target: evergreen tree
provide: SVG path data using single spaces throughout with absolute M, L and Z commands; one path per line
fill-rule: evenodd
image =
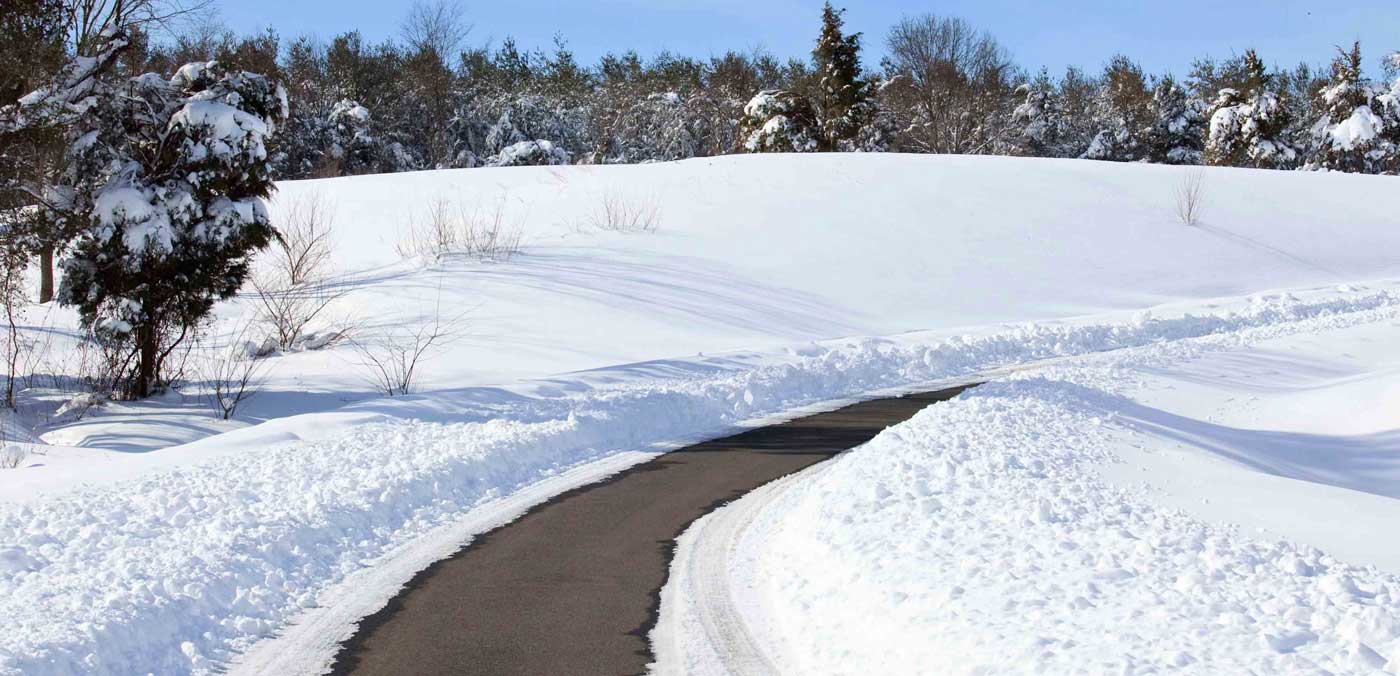
M 815 152 L 821 148 L 821 132 L 815 114 L 806 98 L 789 90 L 765 90 L 751 99 L 744 107 L 744 114 L 740 122 L 740 151 L 754 153 L 783 152 Z
M 121 80 L 91 65 L 110 62 L 111 54 L 126 43 L 114 36 L 96 59 L 76 59 L 67 70 L 68 87 L 45 89 L 26 99 L 25 108 L 63 109 L 73 135 L 66 156 L 70 159 L 48 205 L 78 234 L 66 261 L 58 300 L 77 307 L 95 337 L 125 356 L 116 375 L 126 396 L 146 397 L 162 385 L 164 360 L 208 313 L 216 300 L 232 297 L 244 281 L 252 255 L 267 244 L 273 232 L 262 200 L 272 189 L 266 140 L 286 117 L 285 91 L 260 75 L 231 71 L 216 62 L 187 64 L 168 80 L 152 73 Z
M 1389 87 L 1378 94 L 1377 99 L 1385 126 L 1382 135 L 1384 156 L 1379 168 L 1382 173 L 1393 174 L 1400 174 L 1400 52 L 1394 52 L 1388 58 L 1387 73 L 1396 78 Z
M 1384 156 L 1387 150 L 1384 137 L 1385 121 L 1374 111 L 1384 105 L 1375 100 L 1375 94 L 1362 79 L 1360 46 L 1358 41 L 1349 51 L 1341 51 L 1332 64 L 1332 74 L 1328 84 L 1319 94 L 1322 115 L 1312 127 L 1312 154 L 1308 167 L 1355 173 L 1377 173 L 1386 162 Z
M 1276 93 L 1270 90 L 1271 78 L 1254 50 L 1247 50 L 1242 61 L 1241 89 L 1226 88 L 1219 91 L 1210 110 L 1208 135 L 1204 154 L 1207 163 L 1212 165 L 1263 168 L 1288 168 L 1298 155 L 1287 138 L 1291 120 L 1288 108 Z
M 0 12 L 0 107 L 15 105 L 23 95 L 51 81 L 64 64 L 65 8 L 62 0 L 6 0 Z M 36 194 L 50 182 L 62 163 L 63 133 L 62 126 L 27 124 L 0 134 L 0 210 L 11 210 L 37 203 Z M 55 249 L 64 243 L 65 234 L 39 212 L 8 229 L 12 233 L 22 230 L 28 234 L 25 244 L 38 259 L 40 271 L 39 303 L 51 301 L 54 292 L 53 259 Z M 13 238 L 8 244 L 19 244 Z
M 1170 75 L 1162 78 L 1154 89 L 1151 107 L 1153 124 L 1149 137 L 1149 160 L 1154 163 L 1169 164 L 1200 164 L 1203 159 L 1205 128 L 1204 104 L 1198 99 L 1189 95 Z
M 1008 135 L 1012 152 L 1019 155 L 1035 157 L 1058 157 L 1062 140 L 1061 117 L 1058 104 L 1047 74 L 1042 71 L 1036 82 L 1019 86 L 1016 93 L 1024 100 L 1012 112 L 1013 133 Z
M 871 97 L 871 84 L 862 78 L 859 56 L 861 33 L 843 35 L 843 10 L 835 10 L 828 1 L 823 8 L 821 32 L 813 56 L 814 72 L 819 78 L 816 90 L 816 112 L 820 120 L 820 132 L 819 145 L 822 150 L 858 150 L 862 140 L 867 144 L 879 144 L 878 135 L 872 135 L 868 128 L 874 126 L 879 113 Z
M 1147 155 L 1147 136 L 1151 131 L 1150 100 L 1145 77 L 1140 67 L 1123 55 L 1116 55 L 1107 65 L 1092 109 L 1095 126 L 1098 130 L 1082 156 L 1087 159 L 1118 161 L 1138 161 Z
M 323 171 L 328 171 L 330 175 L 356 175 L 374 171 L 381 153 L 371 128 L 371 112 L 356 102 L 343 99 L 332 108 L 326 119 L 326 139 L 325 158 L 322 163 Z

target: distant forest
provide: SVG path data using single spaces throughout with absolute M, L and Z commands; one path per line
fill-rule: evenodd
M 269 140 L 273 178 L 292 179 L 439 168 L 539 164 L 643 163 L 742 152 L 870 151 L 1004 155 L 1394 174 L 1400 171 L 1400 57 L 1379 52 L 1368 63 L 1357 44 L 1339 50 L 1330 66 L 1276 67 L 1243 44 L 1238 58 L 1197 60 L 1183 78 L 1147 73 L 1128 55 L 1112 55 L 1101 69 L 1052 73 L 1016 64 L 995 37 L 958 18 L 926 14 L 906 17 L 877 38 L 845 32 L 842 11 L 829 6 L 813 19 L 811 58 L 782 60 L 764 52 L 731 52 L 705 59 L 664 52 L 647 58 L 631 50 L 608 54 L 592 65 L 579 63 L 561 35 L 551 50 L 522 50 L 511 38 L 491 47 L 468 44 L 469 17 L 461 5 L 444 1 L 416 4 L 404 15 L 399 38 L 372 45 L 354 31 L 325 40 L 265 33 L 241 36 L 185 7 L 152 0 L 18 0 L 0 21 L 0 106 L 48 83 L 72 58 L 95 55 L 105 30 L 120 30 L 128 43 L 117 66 L 126 77 L 148 72 L 170 77 L 182 64 L 212 60 L 280 82 L 288 95 L 289 117 Z M 862 46 L 878 38 L 888 55 L 877 64 L 862 60 Z

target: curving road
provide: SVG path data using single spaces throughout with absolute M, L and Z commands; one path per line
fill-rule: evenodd
M 476 539 L 471 546 L 421 572 L 384 609 L 366 618 L 335 659 L 334 674 L 641 674 L 652 659 L 646 636 L 656 619 L 660 590 L 666 580 L 675 538 L 696 519 L 751 490 L 864 443 L 885 428 L 905 420 L 928 405 L 954 397 L 967 386 L 865 402 L 673 451 L 603 482 L 560 495 L 509 524 Z

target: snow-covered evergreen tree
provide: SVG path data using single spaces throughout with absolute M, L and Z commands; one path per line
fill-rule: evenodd
M 1392 149 L 1384 138 L 1386 123 L 1377 110 L 1384 112 L 1384 103 L 1377 100 L 1376 94 L 1362 78 L 1359 41 L 1348 51 L 1341 52 L 1332 64 L 1331 79 L 1319 95 L 1323 115 L 1312 125 L 1311 154 L 1307 167 L 1354 173 L 1380 173 L 1390 162 Z
M 564 165 L 570 163 L 570 155 L 566 149 L 562 148 L 547 140 L 535 140 L 533 141 L 521 141 L 508 146 L 488 159 L 485 164 L 492 167 L 521 166 Z
M 1298 155 L 1287 137 L 1291 117 L 1287 107 L 1277 94 L 1269 90 L 1270 78 L 1263 63 L 1253 50 L 1246 50 L 1243 61 L 1242 89 L 1228 88 L 1219 91 L 1210 111 L 1208 135 L 1204 154 L 1207 163 L 1212 165 L 1263 168 L 1287 168 L 1293 164 Z
M 1053 92 L 1047 87 L 1038 87 L 1032 84 L 1018 87 L 1017 94 L 1023 101 L 1013 109 L 1011 117 L 1014 132 L 1008 135 L 1012 150 L 1016 154 L 1034 157 L 1058 157 L 1062 139 L 1060 112 Z
M 1154 89 L 1151 107 L 1152 111 L 1153 126 L 1149 135 L 1149 160 L 1155 163 L 1193 165 L 1202 163 L 1206 130 L 1205 117 L 1205 105 L 1201 100 L 1191 96 L 1170 77 L 1163 77 Z
M 1388 56 L 1389 64 L 1388 72 L 1395 76 L 1395 80 L 1387 88 L 1383 87 L 1376 98 L 1385 127 L 1381 136 L 1384 152 L 1384 158 L 1379 169 L 1382 173 L 1393 174 L 1400 174 L 1400 52 L 1395 52 Z
M 371 127 L 371 112 L 357 102 L 343 98 L 333 106 L 328 115 L 325 128 L 327 137 L 325 143 L 326 166 L 335 166 L 334 175 L 354 175 L 373 171 L 380 156 L 380 151 Z
M 752 153 L 785 152 L 815 152 L 821 149 L 820 139 L 821 132 L 810 103 L 799 94 L 788 90 L 765 90 L 753 97 L 744 107 L 744 115 L 740 122 L 741 150 Z
M 707 133 L 706 120 L 692 108 L 703 102 L 697 98 L 687 98 L 674 91 L 648 94 L 639 101 L 625 103 L 601 133 L 600 161 L 608 163 L 633 163 L 676 160 L 695 157 L 702 154 Z
M 1094 122 L 1097 131 L 1081 158 L 1114 161 L 1139 161 L 1147 156 L 1147 137 L 1151 131 L 1149 101 L 1145 78 L 1140 68 L 1126 57 L 1120 55 L 1114 57 L 1106 67 L 1092 110 Z
M 260 75 L 230 71 L 217 62 L 187 64 L 168 80 L 152 73 L 120 80 L 103 71 L 66 91 L 44 90 L 31 95 L 30 105 L 68 106 L 73 137 L 67 153 L 69 161 L 48 205 L 78 233 L 66 261 L 58 300 L 77 307 L 96 337 L 128 355 L 129 370 L 116 374 L 128 396 L 147 396 L 161 385 L 163 361 L 220 299 L 232 296 L 244 282 L 251 256 L 268 243 L 273 231 L 262 199 L 273 189 L 266 141 L 288 114 L 283 88 Z M 91 68 L 91 59 L 77 59 L 69 70 L 76 73 Z M 110 37 L 110 49 L 119 49 L 123 40 Z

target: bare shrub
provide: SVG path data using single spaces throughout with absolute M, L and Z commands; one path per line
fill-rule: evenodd
M 247 352 L 246 345 L 251 326 L 245 324 L 239 328 L 227 345 L 217 349 L 205 356 L 200 375 L 205 387 L 205 395 L 212 408 L 226 421 L 236 413 L 239 406 L 257 394 L 265 379 L 266 363 Z
M 660 208 L 655 197 L 650 197 L 630 199 L 618 192 L 612 190 L 605 192 L 596 208 L 588 217 L 588 223 L 598 230 L 617 232 L 653 233 L 658 229 L 660 221 Z
M 518 222 L 507 222 L 503 202 L 498 202 L 490 209 L 474 208 L 470 210 L 447 198 L 439 197 L 429 202 L 424 219 L 412 219 L 396 248 L 401 257 L 434 260 L 456 255 L 482 260 L 505 261 L 520 252 L 523 229 Z
M 18 246 L 8 245 L 0 246 L 0 302 L 0 311 L 4 319 L 3 351 L 0 356 L 3 360 L 4 378 L 3 404 L 10 409 L 16 408 L 15 389 L 19 375 L 18 368 L 28 349 L 28 344 L 20 335 L 19 326 L 27 300 L 25 289 L 24 273 L 27 267 L 27 258 Z
M 254 275 L 252 284 L 258 303 L 259 322 L 265 325 L 278 347 L 286 349 L 294 347 L 305 334 L 312 323 L 323 316 L 333 303 L 345 295 L 344 290 L 324 281 L 299 285 L 286 284 L 285 277 L 273 274 Z
M 278 227 L 272 253 L 275 260 L 274 267 L 282 273 L 290 285 L 302 285 L 328 276 L 334 242 L 332 238 L 332 216 L 324 197 L 318 193 L 311 193 L 300 197 L 290 204 L 284 222 Z
M 1193 226 L 1198 223 L 1204 205 L 1205 191 L 1205 170 L 1200 167 L 1186 170 L 1182 176 L 1181 181 L 1176 188 L 1174 205 L 1177 218 L 1184 224 Z
M 328 207 L 321 196 L 315 193 L 302 197 L 290 205 L 284 222 L 280 224 L 267 264 L 252 275 L 251 282 L 259 306 L 258 321 L 267 326 L 278 347 L 292 348 L 311 325 L 337 300 L 345 295 L 345 291 L 331 282 L 332 224 Z
M 387 332 L 376 337 L 363 340 L 355 340 L 352 344 L 359 356 L 360 365 L 377 391 L 391 397 L 411 393 L 422 361 L 429 352 L 445 345 L 456 337 L 464 320 L 464 314 L 444 320 L 439 303 L 430 317 L 420 317 L 419 321 L 399 324 L 389 328 Z

